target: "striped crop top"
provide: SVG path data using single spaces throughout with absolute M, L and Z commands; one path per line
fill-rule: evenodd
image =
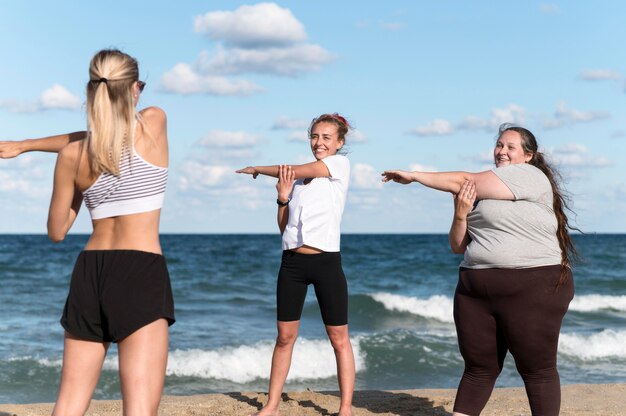
M 103 172 L 93 184 L 83 192 L 84 200 L 92 219 L 99 219 L 141 213 L 156 210 L 162 208 L 168 173 L 168 169 L 154 165 L 143 159 L 140 155 L 133 151 L 132 159 L 123 154 L 120 163 L 120 172 L 119 177 L 108 172 Z

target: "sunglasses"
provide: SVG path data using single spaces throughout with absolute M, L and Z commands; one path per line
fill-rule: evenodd
M 144 88 L 145 88 L 146 84 L 144 81 L 138 80 L 137 83 L 137 87 L 138 85 L 139 92 L 143 92 Z

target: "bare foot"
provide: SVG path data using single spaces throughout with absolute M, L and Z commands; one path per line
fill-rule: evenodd
M 272 409 L 265 407 L 260 410 L 260 411 L 253 414 L 250 416 L 279 416 L 279 410 L 277 409 Z
M 336 415 L 339 416 L 352 416 L 352 406 L 350 406 L 346 408 L 340 408 L 339 413 Z

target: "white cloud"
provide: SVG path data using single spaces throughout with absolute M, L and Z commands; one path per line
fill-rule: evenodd
M 610 136 L 612 138 L 621 138 L 626 137 L 626 131 L 624 130 L 616 130 L 612 132 Z
M 436 119 L 425 125 L 412 129 L 408 133 L 418 136 L 438 136 L 451 135 L 457 132 L 457 130 L 483 130 L 489 132 L 495 132 L 502 123 L 512 123 L 518 125 L 526 124 L 526 110 L 522 107 L 516 104 L 510 104 L 503 108 L 494 108 L 490 111 L 490 115 L 484 118 L 472 115 L 466 116 L 459 122 L 455 124 L 445 119 Z
M 610 114 L 606 112 L 594 111 L 586 111 L 588 112 L 567 108 L 566 102 L 560 102 L 557 106 L 553 117 L 543 119 L 543 127 L 547 129 L 552 129 L 585 122 L 589 122 L 609 118 Z
M 218 42 L 214 52 L 202 51 L 194 64 L 178 63 L 161 77 L 161 86 L 164 91 L 183 94 L 200 94 L 245 96 L 264 91 L 260 86 L 245 80 L 233 80 L 223 76 L 255 73 L 287 77 L 294 77 L 306 72 L 317 71 L 335 58 L 320 45 L 306 43 L 307 36 L 303 25 L 294 17 L 289 9 L 279 7 L 274 3 L 262 3 L 252 6 L 244 5 L 233 11 L 210 12 L 195 19 L 194 28 L 196 32 L 205 34 L 211 39 Z
M 262 140 L 262 136 L 241 131 L 234 131 L 212 130 L 205 136 L 198 141 L 199 145 L 204 147 L 223 148 L 243 148 L 255 146 L 257 144 Z
M 494 155 L 493 150 L 487 150 L 476 155 L 471 158 L 471 161 L 477 164 L 488 166 L 491 166 L 486 169 L 491 169 L 494 165 Z
M 310 122 L 305 120 L 288 118 L 290 117 L 281 116 L 276 120 L 272 126 L 272 130 L 295 129 L 305 129 L 309 127 Z
M 229 177 L 234 177 L 235 174 L 233 169 L 227 166 L 219 165 L 208 165 L 195 161 L 188 160 L 182 163 L 179 168 L 181 175 L 179 179 L 179 188 L 184 191 L 189 190 L 201 191 L 207 188 L 218 187 L 223 186 L 229 182 Z
M 0 100 L 0 107 L 6 109 L 11 112 L 18 113 L 34 113 L 49 110 L 79 110 L 82 105 L 80 98 L 73 94 L 60 84 L 55 84 L 43 91 L 38 100 L 31 102 L 23 102 L 16 100 Z
M 560 8 L 557 4 L 549 3 L 541 3 L 539 7 L 541 12 L 545 14 L 558 14 L 561 12 Z
M 287 45 L 305 41 L 307 37 L 304 27 L 293 15 L 289 9 L 283 8 L 274 3 L 261 3 L 253 6 L 244 5 L 233 11 L 224 11 L 210 12 L 204 15 L 196 17 L 194 23 L 194 31 L 205 34 L 212 40 L 219 40 L 228 45 L 250 48 Z
M 346 140 L 348 144 L 353 143 L 363 143 L 367 142 L 367 138 L 364 133 L 363 134 L 360 130 L 354 129 L 349 131 L 347 135 Z
M 351 170 L 351 174 L 350 185 L 351 189 L 362 190 L 373 190 L 382 188 L 383 184 L 380 172 L 376 171 L 371 165 L 360 163 L 355 163 Z
M 197 64 L 200 71 L 204 73 L 230 75 L 235 74 L 252 73 L 269 74 L 293 77 L 301 73 L 320 70 L 322 66 L 333 60 L 331 54 L 321 47 L 313 44 L 298 44 L 279 48 L 253 49 L 234 48 L 230 49 L 218 47 L 216 54 L 210 55 L 203 51 Z
M 622 79 L 621 75 L 617 71 L 608 69 L 596 69 L 594 70 L 584 70 L 580 72 L 579 78 L 583 80 L 590 81 L 598 81 L 605 80 L 618 81 Z
M 303 130 L 299 131 L 293 131 L 288 135 L 287 140 L 291 142 L 308 142 L 309 140 L 309 136 L 307 131 Z
M 0 166 L 0 192 L 10 195 L 19 195 L 19 198 L 27 198 L 35 200 L 39 200 L 44 199 L 50 196 L 52 184 L 53 166 L 49 166 L 45 159 L 40 157 L 34 157 L 31 155 L 27 154 L 8 161 L 4 161 Z M 44 206 L 48 203 L 42 201 Z M 17 198 L 10 198 L 15 200 Z
M 564 145 L 551 150 L 550 150 L 549 154 L 557 165 L 567 168 L 599 168 L 611 166 L 612 162 L 604 156 L 598 156 L 592 155 L 588 148 L 585 145 L 577 143 L 568 143 Z
M 521 106 L 512 103 L 503 108 L 493 108 L 490 113 L 490 116 L 486 118 L 482 118 L 477 116 L 466 116 L 456 127 L 461 130 L 483 130 L 489 132 L 497 131 L 499 126 L 504 123 L 512 123 L 518 125 L 526 124 L 526 110 Z
M 418 164 L 412 164 L 410 165 L 409 166 L 409 171 L 431 172 L 436 172 L 439 170 L 435 167 L 426 165 Z
M 82 103 L 80 99 L 66 89 L 66 88 L 59 84 L 55 84 L 43 92 L 40 98 L 40 104 L 43 109 L 58 109 L 75 110 L 80 109 Z
M 426 136 L 437 136 L 450 135 L 454 133 L 455 129 L 453 125 L 449 121 L 441 119 L 436 119 L 424 126 L 417 127 L 408 131 L 408 133 L 421 137 Z
M 172 69 L 164 74 L 161 79 L 161 87 L 163 91 L 182 94 L 184 95 L 201 93 L 205 94 L 223 96 L 246 96 L 263 91 L 263 89 L 255 84 L 245 80 L 233 80 L 222 77 L 200 74 L 187 64 L 183 63 L 178 63 Z

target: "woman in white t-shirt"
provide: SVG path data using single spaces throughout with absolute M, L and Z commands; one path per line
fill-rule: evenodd
M 479 173 L 457 172 L 420 172 L 384 171 L 384 180 L 407 184 L 413 182 L 455 194 L 455 217 L 449 233 L 449 240 L 453 252 L 465 254 L 454 299 L 454 317 L 460 350 L 465 362 L 465 370 L 458 389 L 454 407 L 454 415 L 478 415 L 487 403 L 508 351 L 513 355 L 518 370 L 523 379 L 533 415 L 558 416 L 560 408 L 560 383 L 557 368 L 557 349 L 561 323 L 575 292 L 570 264 L 577 253 L 568 230 L 572 228 L 565 213 L 567 202 L 558 182 L 558 174 L 539 151 L 535 136 L 527 129 L 504 123 L 500 128 L 494 151 L 495 169 Z
M 309 130 L 310 146 L 317 161 L 301 165 L 252 166 L 236 172 L 250 174 L 255 178 L 260 174 L 277 177 L 278 205 L 277 223 L 282 236 L 283 255 L 277 283 L 277 319 L 278 335 L 273 353 L 268 402 L 256 415 L 278 415 L 283 387 L 289 370 L 293 348 L 298 332 L 301 314 L 308 286 L 313 283 L 325 326 L 336 356 L 339 385 L 341 393 L 340 416 L 351 416 L 355 374 L 354 356 L 348 333 L 348 302 L 347 283 L 342 269 L 340 250 L 340 225 L 349 185 L 350 165 L 346 157 L 336 153 L 345 145 L 345 137 L 351 127 L 345 118 L 335 113 L 322 115 L 312 120 Z

